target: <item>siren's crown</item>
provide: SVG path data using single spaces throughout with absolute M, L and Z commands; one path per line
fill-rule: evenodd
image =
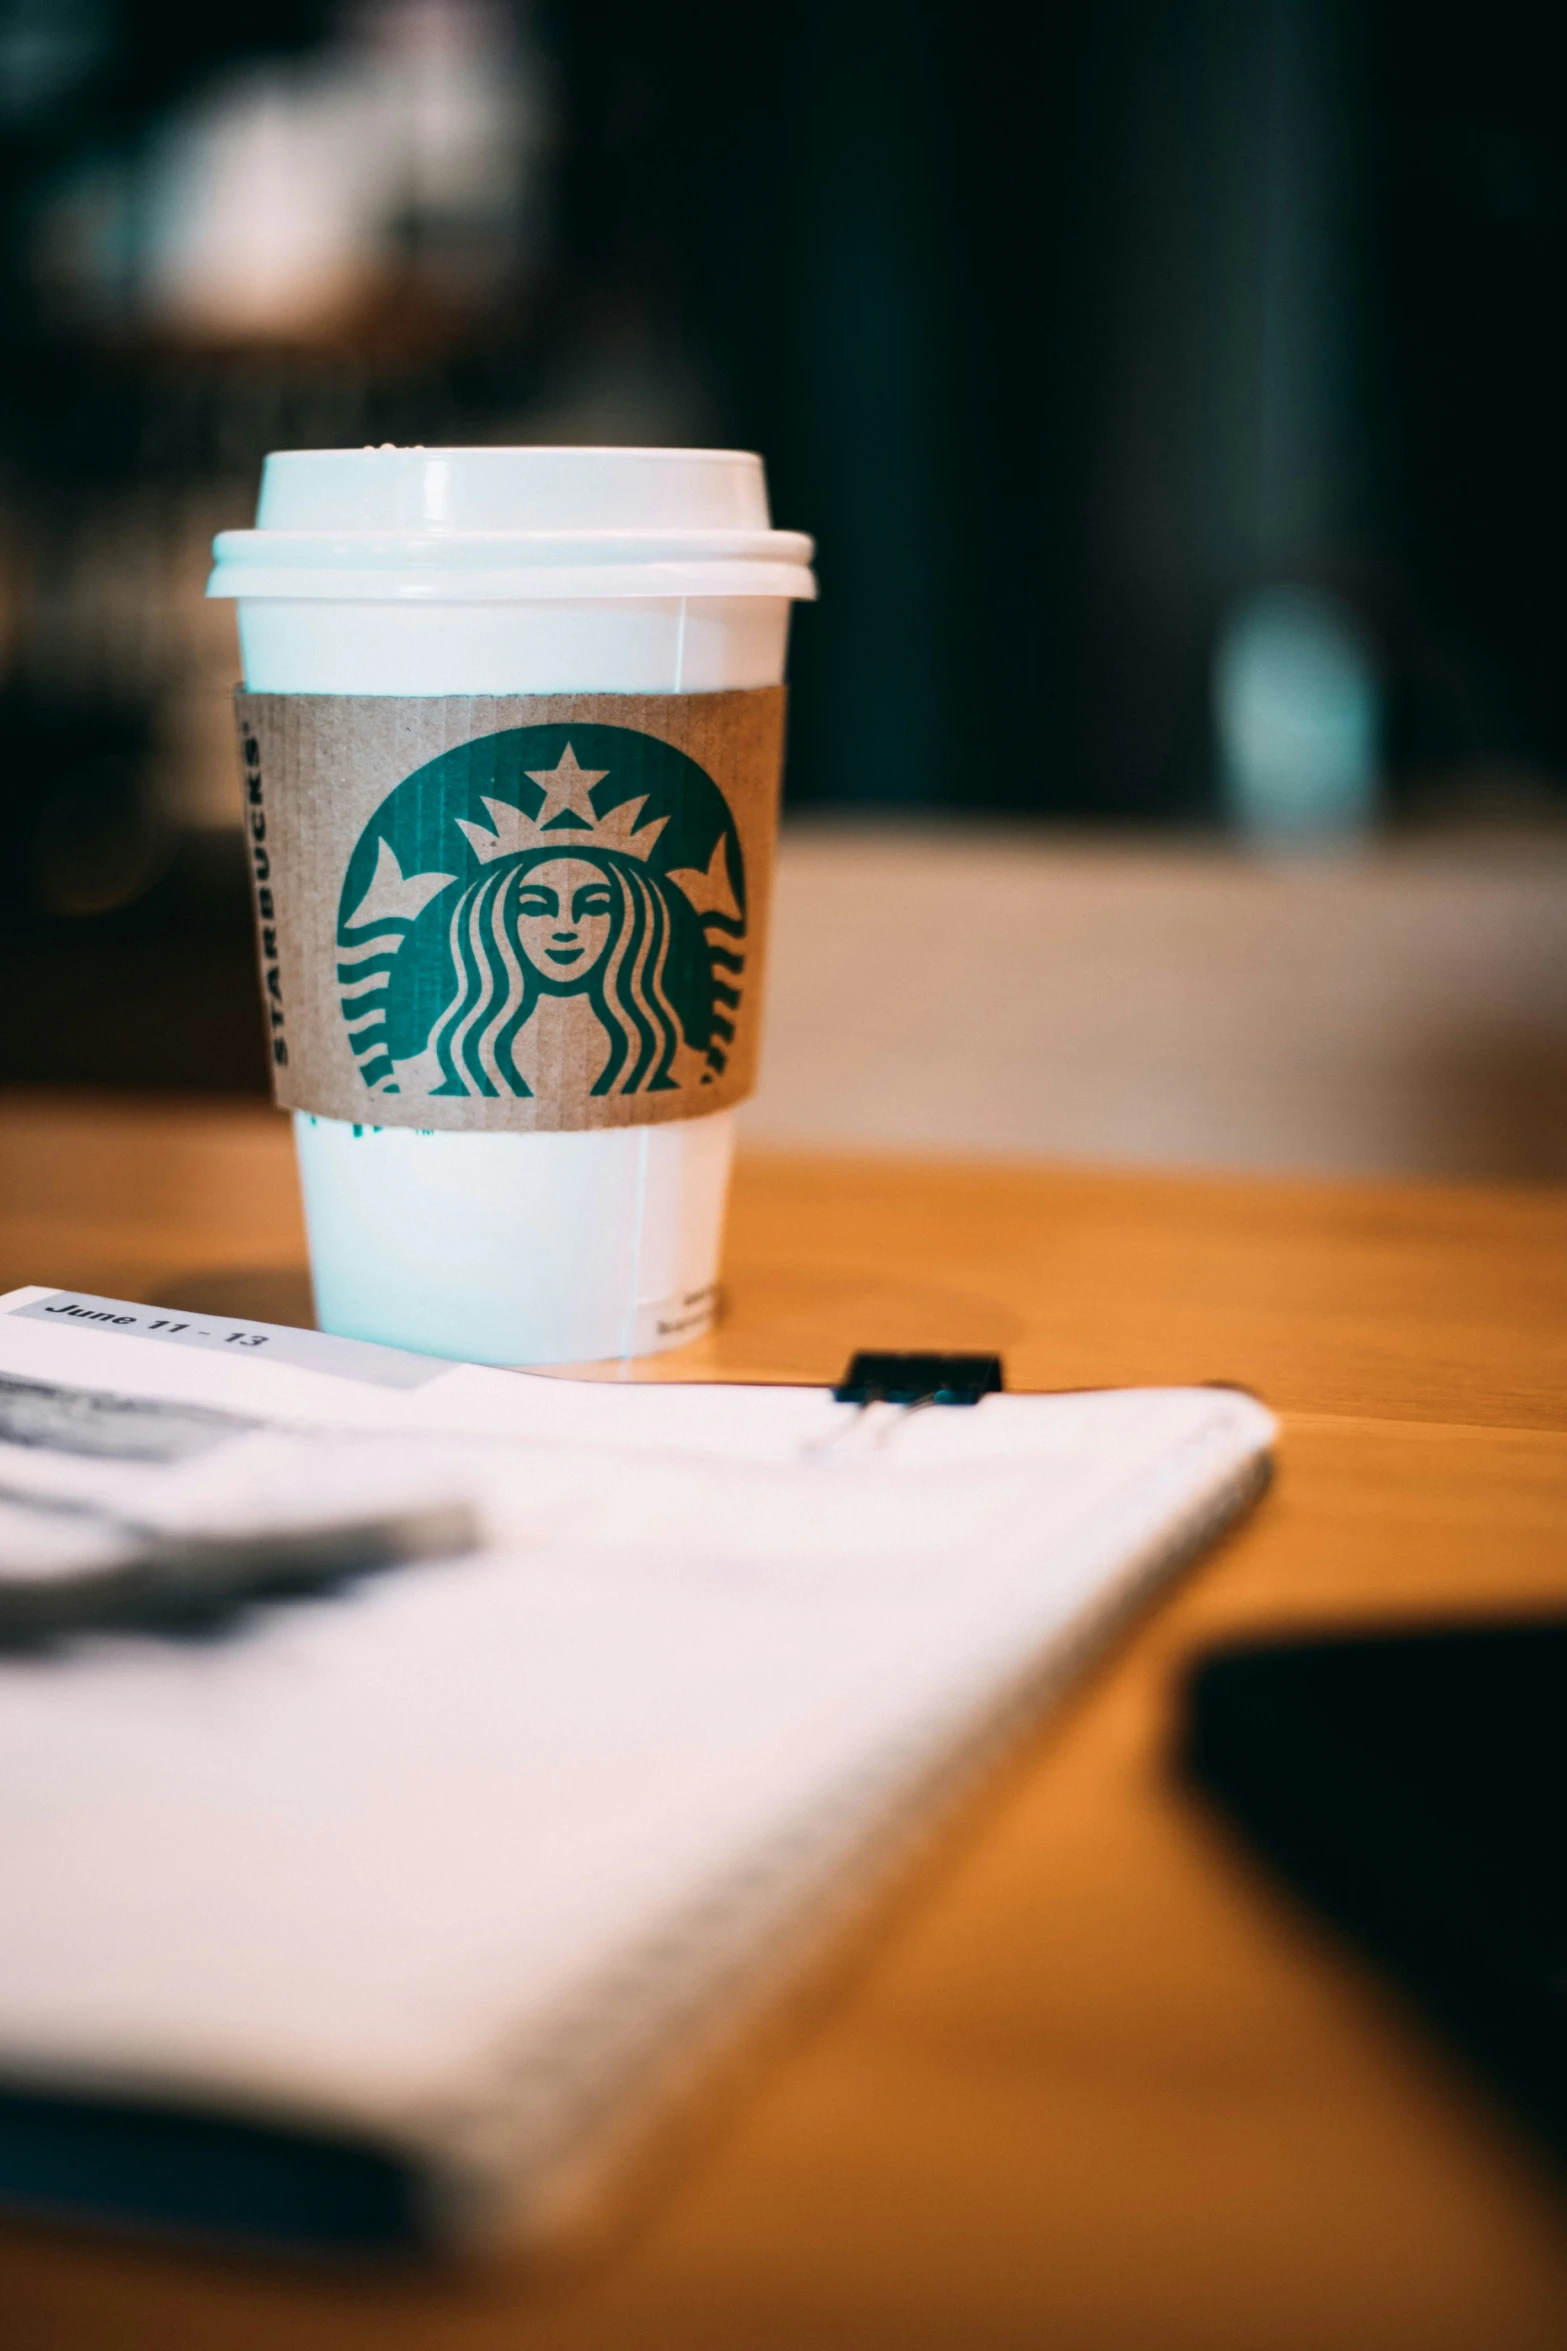
M 647 795 L 624 801 L 600 817 L 591 800 L 591 789 L 610 772 L 581 769 L 569 742 L 556 769 L 524 772 L 543 788 L 544 799 L 536 817 L 513 804 L 484 797 L 494 831 L 461 819 L 457 821 L 477 858 L 483 863 L 544 847 L 566 856 L 579 847 L 611 849 L 645 862 L 668 821 L 664 816 L 642 824 L 639 819 Z

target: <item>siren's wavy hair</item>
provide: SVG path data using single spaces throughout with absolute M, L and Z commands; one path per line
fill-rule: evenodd
M 611 851 L 574 845 L 535 851 L 491 868 L 469 885 L 452 911 L 448 937 L 455 978 L 455 992 L 430 1034 L 443 1077 L 441 1092 L 488 1096 L 531 1093 L 513 1059 L 514 1044 L 544 993 L 576 993 L 568 978 L 549 989 L 522 949 L 519 927 L 520 893 L 513 885 L 530 867 L 568 854 L 599 869 L 611 889 L 610 935 L 603 953 L 581 981 L 607 1034 L 608 1058 L 592 1090 L 597 1095 L 666 1089 L 676 1082 L 671 1073 L 683 1030 L 666 986 L 666 970 L 685 904 L 675 907 L 670 884 L 641 864 Z

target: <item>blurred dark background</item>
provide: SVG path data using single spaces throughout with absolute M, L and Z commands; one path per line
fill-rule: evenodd
M 267 448 L 396 440 L 701 442 L 761 448 L 779 522 L 818 534 L 823 604 L 799 618 L 789 793 L 795 807 L 1028 817 L 1309 845 L 1436 828 L 1554 828 L 1567 821 L 1567 674 L 1558 652 L 1567 495 L 1560 286 L 1567 281 L 1567 108 L 1561 11 L 1513 0 L 1466 8 L 1405 0 L 1120 0 L 1018 11 L 987 0 L 808 0 L 759 16 L 707 1 L 243 0 L 201 15 L 137 0 L 0 0 L 0 1059 L 0 1078 L 239 1086 L 263 1083 L 228 739 L 232 616 L 200 601 L 211 531 L 247 520 Z

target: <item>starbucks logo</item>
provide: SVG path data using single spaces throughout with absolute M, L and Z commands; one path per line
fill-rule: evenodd
M 418 768 L 394 788 L 364 828 L 347 867 L 335 933 L 342 1019 L 365 1086 L 372 1095 L 519 1096 L 567 1088 L 602 1097 L 701 1087 L 725 1070 L 744 967 L 745 879 L 739 834 L 720 790 L 694 759 L 655 738 L 616 725 L 578 724 L 514 728 L 465 743 Z

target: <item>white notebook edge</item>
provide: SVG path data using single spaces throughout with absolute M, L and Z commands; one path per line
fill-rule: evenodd
M 834 1798 L 834 1822 L 807 1859 L 791 1869 L 788 1851 L 745 1869 L 743 1883 L 661 1937 L 661 1953 L 639 1952 L 496 2061 L 496 2078 L 515 2090 L 421 2123 L 401 2149 L 423 2180 L 425 2213 L 433 2242 L 466 2259 L 550 2254 L 587 2235 L 657 2147 L 711 2096 L 732 2061 L 883 1905 L 985 1774 L 1062 1700 L 1158 1590 L 1195 1561 L 1258 1502 L 1272 1479 L 1273 1417 L 1248 1394 L 1232 1391 L 1233 1420 L 1204 1475 L 1172 1513 L 1142 1489 L 1123 1510 L 1123 1524 L 1097 1528 L 1094 1548 L 1119 1564 L 1099 1579 L 1065 1627 L 1054 1629 L 967 1713 L 954 1708 L 943 1736 L 869 1770 L 858 1808 Z M 527 2084 L 542 2066 L 552 2121 L 529 2142 Z
M 1041 1717 L 1149 1594 L 1207 1546 L 1263 1490 L 1269 1475 L 1273 1417 L 1244 1391 L 1215 1389 L 1201 1429 L 1148 1466 L 1086 1524 L 1076 1545 L 1052 1546 L 1052 1572 L 1066 1566 L 1078 1598 L 1065 1615 L 973 1668 L 968 1687 L 904 1732 L 809 1818 L 799 1817 L 771 1844 L 518 2038 L 489 2050 L 432 2110 L 356 2114 L 333 2099 L 235 2097 L 214 2080 L 179 2103 L 286 2130 L 345 2137 L 404 2166 L 415 2183 L 430 2243 L 460 2257 L 544 2252 L 582 2236 L 653 2146 L 721 2084 L 728 2055 L 742 2052 L 863 1919 L 874 1912 L 984 1770 Z M 76 2089 L 137 2095 L 138 2079 L 108 2080 L 97 2067 Z M 50 2064 L 37 2086 L 72 2093 L 68 2070 Z

